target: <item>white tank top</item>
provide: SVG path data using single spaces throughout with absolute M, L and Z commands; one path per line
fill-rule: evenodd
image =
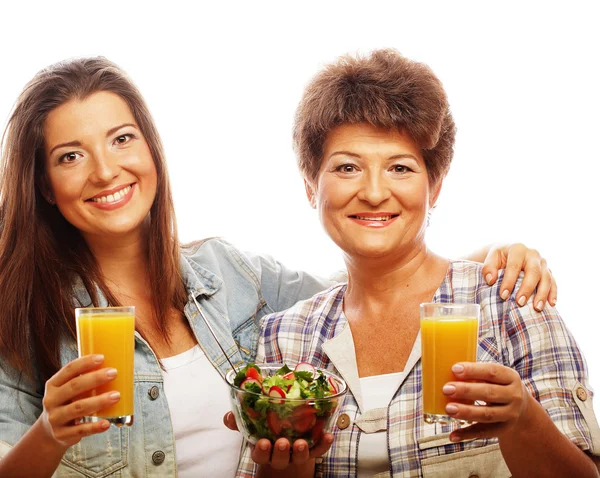
M 389 471 L 389 461 L 386 430 L 373 433 L 361 433 L 359 442 L 358 453 L 358 478 L 372 477 L 374 474 Z M 389 374 L 379 375 L 360 378 L 360 387 L 364 409 L 363 413 L 370 410 L 380 408 L 387 408 L 400 384 L 404 376 L 404 372 L 398 372 Z
M 229 389 L 218 373 L 203 353 L 199 345 L 179 355 L 161 359 L 163 367 L 164 390 L 170 411 L 176 446 L 176 453 L 179 478 L 219 477 L 233 477 L 237 468 L 242 440 L 241 433 L 227 429 L 223 423 L 223 415 L 230 410 Z

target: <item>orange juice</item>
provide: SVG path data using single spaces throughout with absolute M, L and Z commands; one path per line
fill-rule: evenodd
M 117 369 L 117 377 L 106 384 L 96 388 L 91 395 L 97 395 L 111 391 L 120 391 L 120 400 L 115 404 L 98 412 L 97 416 L 104 418 L 112 418 L 128 416 L 133 416 L 134 406 L 134 332 L 135 326 L 134 313 L 120 312 L 102 312 L 110 309 L 78 309 L 78 311 L 84 310 L 84 313 L 78 312 L 77 324 L 79 355 L 102 354 L 105 358 L 102 367 L 111 367 Z M 98 311 L 94 313 L 87 313 L 87 311 Z
M 451 369 L 453 365 L 459 362 L 475 362 L 478 342 L 478 317 L 445 316 L 421 318 L 422 359 L 422 379 L 423 413 L 446 416 L 445 406 L 449 401 L 442 391 L 443 386 L 448 382 L 457 381 Z

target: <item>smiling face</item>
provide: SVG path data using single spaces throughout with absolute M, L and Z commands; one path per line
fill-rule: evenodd
M 307 193 L 312 205 L 317 208 L 322 223 L 327 233 L 342 250 L 351 257 L 379 258 L 384 257 L 404 257 L 412 251 L 423 247 L 427 213 L 437 198 L 441 187 L 430 188 L 426 166 L 419 148 L 410 137 L 398 132 L 381 129 L 363 123 L 342 125 L 333 129 L 328 135 L 324 147 L 324 154 L 316 184 L 307 183 Z
M 45 196 L 54 202 L 65 219 L 80 231 L 88 243 L 96 237 L 138 234 L 155 198 L 157 183 L 156 167 L 147 144 L 126 102 L 113 92 L 100 91 L 82 100 L 74 99 L 64 103 L 49 113 L 44 125 L 46 179 L 42 185 Z

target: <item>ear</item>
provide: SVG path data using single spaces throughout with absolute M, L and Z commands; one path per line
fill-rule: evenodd
M 429 204 L 429 208 L 433 208 L 437 202 L 438 198 L 440 194 L 443 182 L 442 178 L 432 187 L 432 194 L 430 195 Z
M 315 188 L 311 182 L 305 178 L 304 181 L 306 193 L 310 204 L 313 209 L 316 209 L 315 190 Z
M 47 202 L 52 205 L 56 204 L 52 190 L 45 174 L 41 174 L 36 181 L 36 185 L 37 185 L 42 195 Z

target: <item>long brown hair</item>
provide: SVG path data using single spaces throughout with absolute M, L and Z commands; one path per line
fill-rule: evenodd
M 157 192 L 149 214 L 150 226 L 145 242 L 153 305 L 153 322 L 168 342 L 168 313 L 172 307 L 182 310 L 186 296 L 179 269 L 179 252 L 174 211 L 162 144 L 149 111 L 138 89 L 120 68 L 103 57 L 71 60 L 60 62 L 42 70 L 27 84 L 18 99 L 3 136 L 2 166 L 0 173 L 0 354 L 5 364 L 33 379 L 48 380 L 60 367 L 60 340 L 75 338 L 74 300 L 74 283 L 80 278 L 90 297 L 93 305 L 98 306 L 97 286 L 111 305 L 121 305 L 104 281 L 97 263 L 78 230 L 65 220 L 58 210 L 43 198 L 39 185 L 44 175 L 44 120 L 53 109 L 72 99 L 84 99 L 95 92 L 106 91 L 119 95 L 128 105 L 150 149 L 157 171 Z

